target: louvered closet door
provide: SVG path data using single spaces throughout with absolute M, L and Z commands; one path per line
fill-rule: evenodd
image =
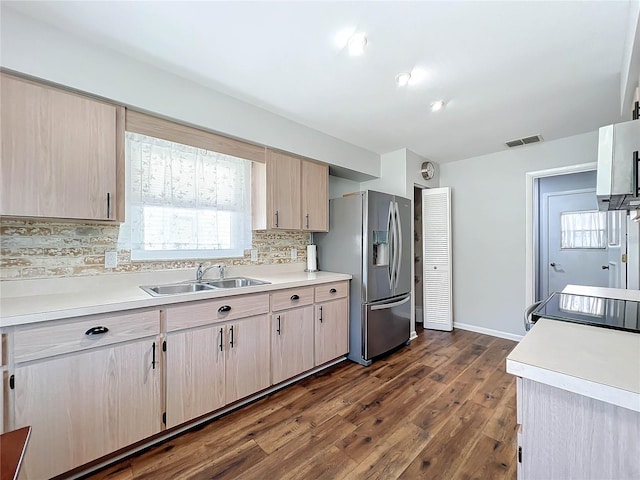
M 449 331 L 453 330 L 452 302 L 451 259 L 451 192 L 449 186 L 444 188 L 422 189 L 422 198 L 423 224 L 422 230 L 423 238 L 423 269 L 424 301 L 423 311 L 425 328 Z

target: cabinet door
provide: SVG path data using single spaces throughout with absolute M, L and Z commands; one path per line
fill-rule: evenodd
M 346 354 L 349 349 L 349 330 L 348 303 L 347 298 L 323 303 L 316 306 L 315 337 L 315 362 L 316 366 L 324 363 Z
M 290 230 L 299 230 L 301 226 L 301 162 L 298 158 L 278 152 L 267 150 L 267 172 L 266 176 L 268 189 L 267 202 L 267 225 L 271 228 Z
M 314 320 L 313 306 L 280 312 L 272 316 L 272 334 L 271 339 L 273 384 L 277 384 L 314 367 Z
M 153 363 L 154 338 L 137 341 L 26 364 L 15 369 L 15 427 L 31 426 L 32 430 L 22 469 L 22 478 L 33 479 L 50 478 L 157 433 L 161 430 L 159 366 Z
M 0 215 L 70 218 L 103 220 L 115 218 L 116 204 L 116 169 L 119 156 L 122 152 L 123 139 L 117 140 L 118 129 L 115 122 L 122 108 L 50 87 L 2 74 L 1 91 L 2 157 L 0 193 Z
M 328 231 L 328 166 L 304 160 L 302 162 L 302 187 L 301 191 L 302 201 L 302 229 L 310 231 Z
M 168 334 L 165 356 L 166 374 L 166 413 L 167 429 L 215 410 L 223 406 L 225 401 L 224 388 L 224 326 L 211 326 L 204 328 L 200 328 Z
M 227 325 L 226 339 L 227 343 L 225 358 L 225 389 L 226 403 L 230 403 L 268 387 L 270 383 L 270 366 L 269 319 L 266 315 L 262 315 L 234 322 Z

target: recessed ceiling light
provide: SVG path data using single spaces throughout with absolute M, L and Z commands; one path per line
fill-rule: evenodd
M 349 54 L 354 56 L 362 54 L 367 43 L 366 35 L 362 32 L 359 32 L 352 34 L 347 43 Z
M 431 105 L 431 110 L 434 112 L 441 110 L 444 106 L 444 101 L 440 100 L 439 101 L 433 102 Z
M 415 85 L 422 82 L 428 75 L 426 70 L 419 68 L 415 68 L 408 72 L 403 72 L 397 75 L 396 76 L 396 81 L 400 86 Z
M 396 76 L 396 81 L 399 86 L 406 86 L 409 82 L 411 79 L 411 73 L 405 72 L 401 73 Z

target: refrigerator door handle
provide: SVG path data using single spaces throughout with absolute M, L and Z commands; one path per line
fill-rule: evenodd
M 403 304 L 410 300 L 411 296 L 408 296 L 402 300 L 392 303 L 374 305 L 369 308 L 373 311 L 388 309 L 393 308 L 394 308 Z
M 402 234 L 402 229 L 400 219 L 400 213 L 398 203 L 394 201 L 395 216 L 394 214 L 395 222 L 395 230 L 394 239 L 397 239 L 397 247 L 393 250 L 395 250 L 395 273 L 394 290 L 397 288 L 398 280 L 402 257 L 402 247 L 403 243 Z
M 389 207 L 388 215 L 387 234 L 387 242 L 389 254 L 388 255 L 388 268 L 389 286 L 392 293 L 394 288 L 393 282 L 394 268 L 394 257 L 395 253 L 394 242 L 394 237 L 393 233 L 394 229 L 394 218 L 393 220 L 394 213 L 393 202 L 390 202 Z

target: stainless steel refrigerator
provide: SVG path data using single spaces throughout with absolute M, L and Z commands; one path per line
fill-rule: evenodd
M 407 342 L 410 336 L 411 296 L 411 220 L 411 201 L 405 198 L 374 191 L 365 191 L 330 200 L 330 225 L 328 233 L 314 234 L 314 240 L 317 245 L 319 269 L 350 274 L 354 277 L 350 284 L 350 347 L 348 358 L 363 365 L 370 365 L 373 358 Z

